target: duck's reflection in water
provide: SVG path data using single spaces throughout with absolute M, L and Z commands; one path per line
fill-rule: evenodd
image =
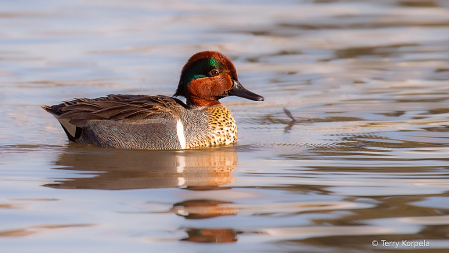
M 96 175 L 92 177 L 81 177 L 58 180 L 53 183 L 44 185 L 52 188 L 75 189 L 96 189 L 113 190 L 136 189 L 155 188 L 186 187 L 192 190 L 210 190 L 234 182 L 235 178 L 231 176 L 231 172 L 235 171 L 238 158 L 234 148 L 228 147 L 199 150 L 171 151 L 116 150 L 95 148 L 87 148 L 72 144 L 59 157 L 55 163 L 61 169 L 87 172 Z
M 235 215 L 239 212 L 238 208 L 232 205 L 234 203 L 224 201 L 205 199 L 197 199 L 193 200 L 189 200 L 177 203 L 175 203 L 170 211 L 186 218 L 187 219 L 205 219 L 223 216 Z M 206 243 L 219 243 L 236 242 L 239 232 L 233 229 L 229 228 L 186 228 L 185 231 L 187 233 L 188 237 L 181 240 L 187 241 Z
M 186 230 L 188 236 L 189 237 L 182 240 L 187 241 L 205 243 L 219 243 L 236 242 L 237 240 L 236 235 L 237 237 L 238 232 L 233 229 L 200 229 L 190 228 Z
M 232 206 L 232 203 L 223 201 L 206 199 L 196 199 L 194 200 L 189 200 L 177 203 L 175 203 L 170 211 L 174 213 L 187 219 L 202 219 L 218 217 L 223 216 L 234 215 L 238 213 L 238 208 Z
M 224 185 L 236 181 L 230 174 L 236 170 L 238 158 L 234 147 L 222 147 L 209 149 L 177 151 L 151 151 L 103 149 L 94 147 L 87 147 L 72 143 L 58 158 L 55 163 L 58 169 L 78 171 L 83 175 L 87 173 L 88 177 L 76 177 L 57 180 L 50 184 L 46 184 L 47 187 L 66 189 L 91 189 L 114 190 L 181 187 L 187 190 L 198 191 L 223 190 L 230 189 Z M 207 199 L 193 199 L 174 203 L 171 209 L 166 211 L 183 217 L 187 219 L 205 219 L 223 216 L 234 215 L 238 213 L 238 208 L 234 207 L 231 202 Z M 188 237 L 180 240 L 185 241 L 219 243 L 237 241 L 237 231 L 227 228 L 190 228 L 183 228 Z

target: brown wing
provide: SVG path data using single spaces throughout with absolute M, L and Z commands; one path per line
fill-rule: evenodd
M 81 98 L 70 100 L 57 105 L 49 106 L 43 106 L 43 109 L 53 114 L 60 120 L 66 119 L 72 124 L 83 127 L 88 120 L 125 120 L 131 122 L 137 120 L 159 117 L 171 117 L 179 115 L 180 110 L 186 108 L 186 105 L 179 99 L 161 95 L 156 96 L 136 95 L 110 95 L 103 97 L 93 99 Z

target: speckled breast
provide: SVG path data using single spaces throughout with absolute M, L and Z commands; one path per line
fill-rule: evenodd
M 235 121 L 230 111 L 224 106 L 220 105 L 221 106 L 214 106 L 207 109 L 208 123 L 211 134 L 210 139 L 211 145 L 227 145 L 236 142 L 237 138 L 237 126 Z
M 181 119 L 184 125 L 184 130 L 186 141 L 186 148 L 206 147 L 218 145 L 228 145 L 237 141 L 237 126 L 233 117 L 229 110 L 224 106 L 222 104 L 205 108 L 200 108 L 186 111 L 181 117 Z

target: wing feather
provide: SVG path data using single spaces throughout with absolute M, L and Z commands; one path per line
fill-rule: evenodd
M 70 123 L 80 127 L 84 127 L 89 120 L 113 120 L 115 121 L 124 120 L 128 123 L 139 120 L 160 117 L 162 118 L 179 117 L 179 112 L 187 107 L 181 100 L 163 95 L 154 96 L 138 95 L 107 95 L 109 96 L 92 99 L 81 98 L 70 100 L 57 105 L 49 106 L 42 106 L 42 108 L 56 116 L 59 119 L 67 119 Z

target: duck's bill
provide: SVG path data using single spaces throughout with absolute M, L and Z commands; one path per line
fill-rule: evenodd
M 234 80 L 234 84 L 232 88 L 229 92 L 228 94 L 231 96 L 236 96 L 252 100 L 257 101 L 264 101 L 264 97 L 250 91 L 243 87 L 239 82 Z

